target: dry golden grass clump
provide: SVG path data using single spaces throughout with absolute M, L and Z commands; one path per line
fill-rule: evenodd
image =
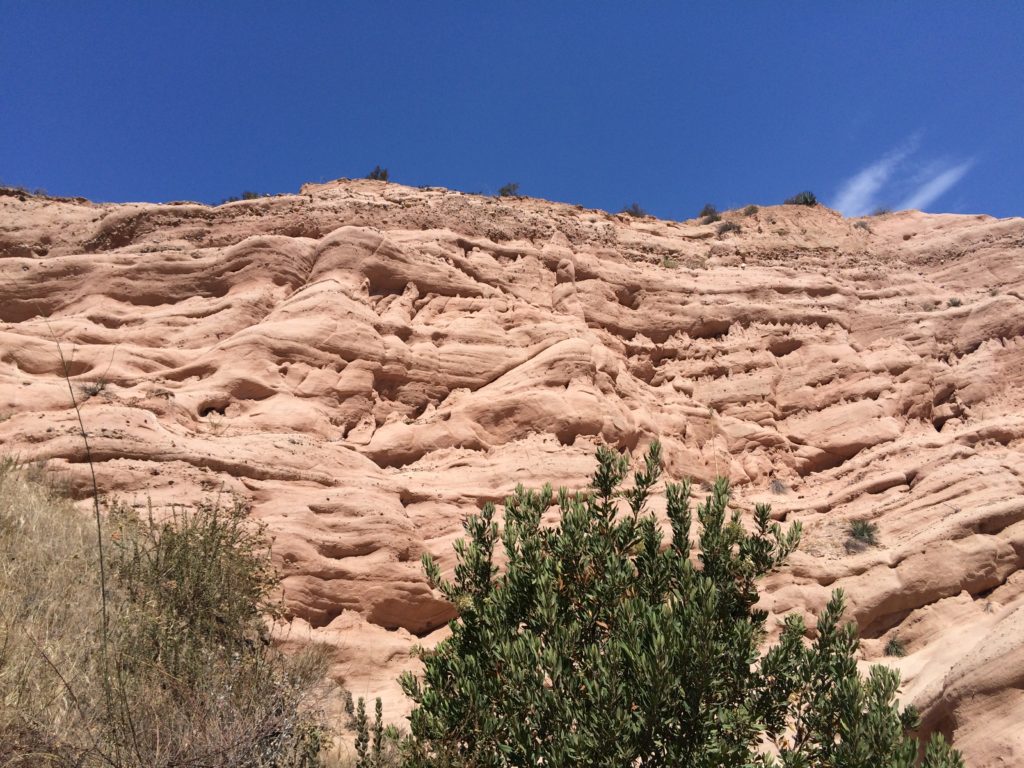
M 193 510 L 177 509 L 158 521 L 151 511 L 141 519 L 127 506 L 113 505 L 101 520 L 106 572 L 101 572 L 96 522 L 83 515 L 35 470 L 6 459 L 0 463 L 0 652 L 0 765 L 104 766 L 317 766 L 326 734 L 317 694 L 324 675 L 324 656 L 315 650 L 286 659 L 274 648 L 266 617 L 274 615 L 276 582 L 262 530 L 251 526 L 240 504 L 201 503 Z
M 89 746 L 93 735 L 82 732 L 84 721 L 98 720 L 102 709 L 102 687 L 100 596 L 95 529 L 44 478 L 38 467 L 19 467 L 12 459 L 0 460 L 0 572 L 0 756 L 1 765 L 15 756 L 33 754 L 40 760 L 54 751 L 68 756 Z

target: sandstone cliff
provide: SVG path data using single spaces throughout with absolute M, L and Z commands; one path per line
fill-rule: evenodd
M 731 477 L 742 506 L 768 500 L 780 519 L 804 521 L 804 544 L 788 566 L 766 584 L 765 604 L 776 616 L 794 610 L 817 614 L 835 587 L 845 589 L 862 635 L 864 661 L 894 664 L 904 676 L 904 698 L 926 710 L 926 725 L 951 734 L 971 766 L 1024 764 L 1024 220 L 905 212 L 853 221 L 824 208 L 782 206 L 725 214 L 741 231 L 719 234 L 717 225 L 630 217 L 530 199 L 497 199 L 367 181 L 307 185 L 299 193 L 209 207 L 193 203 L 108 205 L 0 193 L 0 452 L 48 462 L 83 499 L 88 492 L 84 452 L 54 340 L 67 355 L 104 493 L 146 504 L 182 503 L 217 491 L 242 495 L 272 534 L 290 616 L 286 642 L 322 641 L 334 646 L 333 676 L 357 695 L 382 695 L 392 717 L 405 712 L 394 678 L 414 663 L 411 646 L 436 642 L 453 613 L 424 583 L 418 556 L 428 550 L 449 568 L 462 517 L 487 500 L 500 500 L 518 482 L 584 485 L 598 441 L 637 451 L 659 437 L 671 476 Z M 877 523 L 878 546 L 850 547 L 847 534 L 852 519 Z M 883 648 L 895 636 L 907 646 L 905 658 L 886 657 Z

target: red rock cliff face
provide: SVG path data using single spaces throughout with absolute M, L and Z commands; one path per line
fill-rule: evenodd
M 3 452 L 46 461 L 86 495 L 84 457 L 54 341 L 69 355 L 73 383 L 105 382 L 84 393 L 83 412 L 104 494 L 160 505 L 222 491 L 243 495 L 272 534 L 290 616 L 288 642 L 323 641 L 335 646 L 334 676 L 357 695 L 383 695 L 393 717 L 407 710 L 393 679 L 414 664 L 409 648 L 439 640 L 453 611 L 427 588 L 417 559 L 428 550 L 449 568 L 462 517 L 487 500 L 499 500 L 518 483 L 585 485 L 599 441 L 636 451 L 660 438 L 670 475 L 730 476 L 742 506 L 770 500 L 777 516 L 806 526 L 802 550 L 766 584 L 765 605 L 775 614 L 820 611 L 833 588 L 843 587 L 863 636 L 864 661 L 894 664 L 905 676 L 904 696 L 927 711 L 927 725 L 952 735 L 973 766 L 1024 763 L 1024 410 L 1024 221 L 908 212 L 852 221 L 824 208 L 782 206 L 725 215 L 742 230 L 719 235 L 715 225 L 633 218 L 529 199 L 496 199 L 358 180 L 305 187 L 300 194 L 221 205 L 102 205 L 79 201 L 0 195 L 0 442 Z M 878 546 L 847 549 L 847 525 L 857 518 L 878 524 Z M 905 658 L 885 658 L 883 647 L 895 635 L 908 646 Z

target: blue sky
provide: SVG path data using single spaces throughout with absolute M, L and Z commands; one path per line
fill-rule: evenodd
M 0 0 L 0 181 L 99 200 L 219 200 L 242 191 L 293 192 L 304 182 L 364 175 L 379 162 L 398 182 L 488 192 L 514 180 L 525 194 L 617 211 L 634 200 L 659 217 L 689 218 L 707 201 L 724 208 L 752 203 L 771 204 L 805 188 L 851 215 L 885 207 L 1024 216 L 1024 2 L 721 2 L 370 2 L 31 2 Z

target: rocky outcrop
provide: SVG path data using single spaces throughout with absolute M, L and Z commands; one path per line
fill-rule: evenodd
M 783 206 L 725 214 L 741 231 L 719 235 L 715 225 L 636 218 L 530 199 L 498 199 L 366 181 L 308 185 L 298 194 L 224 204 L 110 205 L 27 196 L 0 195 L 0 442 L 3 452 L 46 462 L 83 499 L 89 492 L 85 455 L 57 348 L 59 342 L 90 439 L 103 493 L 138 503 L 187 503 L 205 494 L 236 493 L 270 529 L 289 615 L 285 643 L 326 642 L 335 647 L 332 674 L 357 695 L 383 695 L 392 717 L 405 712 L 394 679 L 415 664 L 411 647 L 438 641 L 454 611 L 427 587 L 418 561 L 424 551 L 453 566 L 452 543 L 466 514 L 524 482 L 584 486 L 600 441 L 636 451 L 660 438 L 670 475 L 732 478 L 741 505 L 768 500 L 778 518 L 805 523 L 804 545 L 786 568 L 767 581 L 764 602 L 774 614 L 819 612 L 833 588 L 843 587 L 864 638 L 864 662 L 894 664 L 904 674 L 904 697 L 926 710 L 925 726 L 951 735 L 973 765 L 1018 765 L 1024 757 L 1024 595 L 1024 220 L 906 212 L 850 221 L 827 209 Z M 849 522 L 864 518 L 879 526 L 876 547 L 847 547 Z M 905 658 L 885 657 L 884 647 L 895 635 L 908 647 Z

